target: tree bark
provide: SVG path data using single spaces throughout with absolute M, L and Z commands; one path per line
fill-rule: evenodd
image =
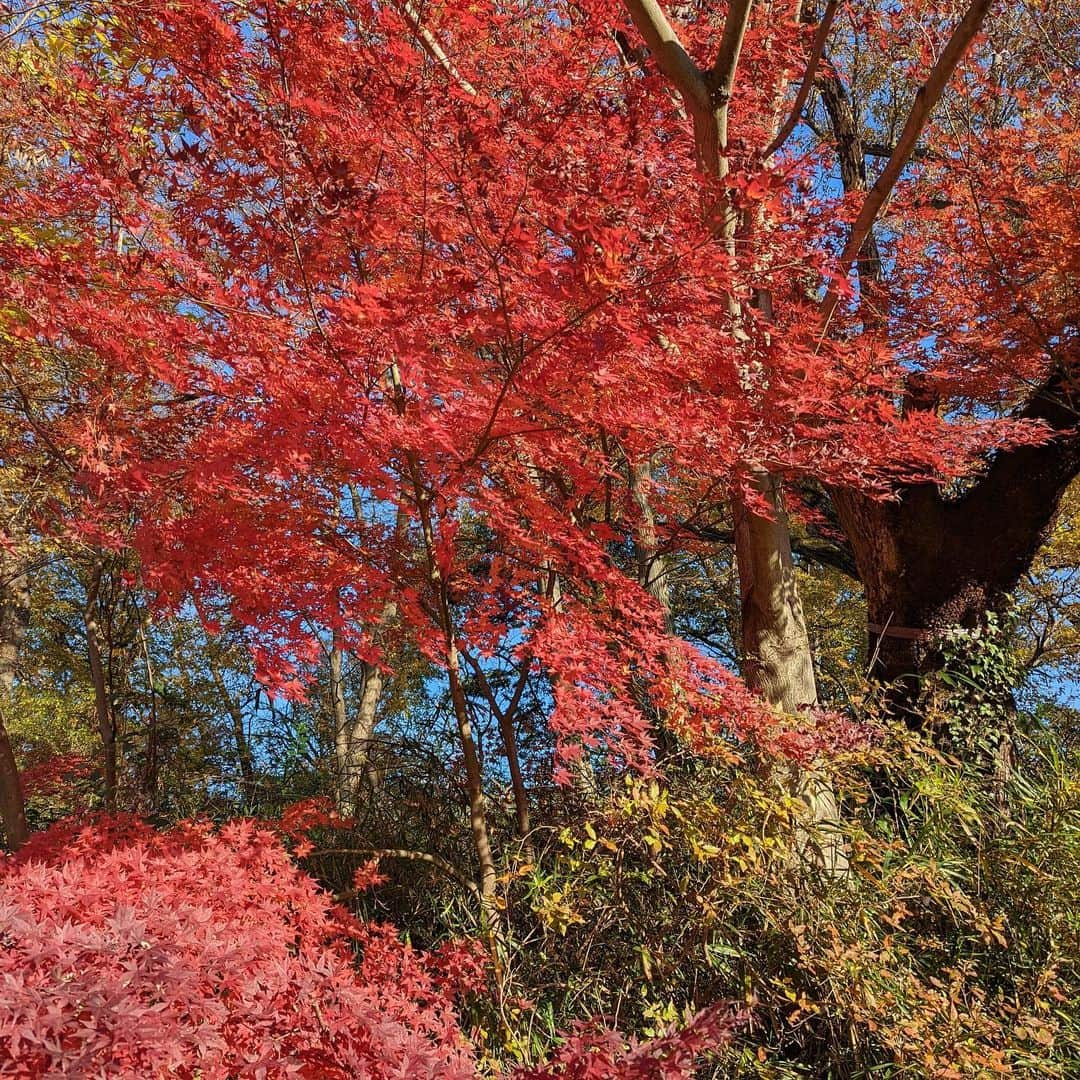
M 473 734 L 466 696 L 462 684 L 452 605 L 448 587 L 437 560 L 435 530 L 432 509 L 432 494 L 424 482 L 416 452 L 410 450 L 405 456 L 416 509 L 421 527 L 428 573 L 444 645 L 450 695 L 463 753 L 471 834 L 477 858 L 481 901 L 481 919 L 489 933 L 493 933 L 498 916 L 493 903 L 497 882 L 497 872 L 488 827 L 482 772 Z M 405 415 L 404 389 L 395 363 L 391 368 L 390 377 L 397 413 Z
M 139 621 L 138 634 L 143 654 L 150 706 L 146 729 L 146 748 L 142 787 L 145 812 L 152 814 L 157 809 L 160 765 L 160 729 L 157 702 L 156 680 L 144 625 Z
M 634 537 L 639 583 L 656 601 L 661 611 L 665 633 L 672 634 L 674 630 L 670 583 L 670 561 L 667 555 L 660 550 L 657 533 L 656 518 L 648 492 L 652 477 L 652 463 L 648 459 L 636 464 L 627 463 L 630 492 L 640 514 Z
M 853 490 L 831 489 L 830 494 L 853 553 L 866 596 L 871 674 L 892 687 L 891 707 L 916 728 L 922 725 L 919 701 L 921 681 L 941 668 L 940 632 L 949 627 L 979 627 L 988 611 L 999 609 L 1028 569 L 1051 531 L 1064 492 L 1080 472 L 1080 437 L 1074 432 L 1080 415 L 1073 402 L 1072 375 L 1077 356 L 1057 356 L 1055 370 L 1017 416 L 1046 424 L 1058 437 L 1040 447 L 1020 447 L 997 454 L 984 473 L 962 495 L 949 499 L 933 483 L 902 486 L 895 501 L 883 502 Z M 862 191 L 866 189 L 865 147 L 846 88 L 834 74 L 818 81 L 831 128 L 845 191 Z M 867 230 L 858 253 L 859 293 L 865 323 L 882 327 L 887 316 L 881 288 L 881 264 L 872 230 Z M 909 387 L 909 407 L 934 407 L 932 402 L 918 402 L 914 387 Z M 968 14 L 982 19 L 986 5 L 973 5 Z
M 115 716 L 101 649 L 100 629 L 97 617 L 97 610 L 103 571 L 103 564 L 99 561 L 95 564 L 88 590 L 83 615 L 91 680 L 94 692 L 96 717 L 102 744 L 104 791 L 104 805 L 109 814 L 115 812 L 117 807 L 118 764 Z
M 795 714 L 817 705 L 817 689 L 808 634 L 797 587 L 789 530 L 777 478 L 762 471 L 755 476 L 756 489 L 768 506 L 768 518 L 737 504 L 735 529 L 742 612 L 743 672 L 748 685 L 786 713 Z M 806 807 L 800 814 L 804 827 L 797 832 L 800 854 L 818 864 L 831 877 L 847 872 L 848 859 L 840 829 L 840 811 L 832 785 L 814 770 L 790 764 L 783 767 L 783 779 L 792 796 Z
M 11 559 L 0 553 L 0 819 L 8 847 L 15 851 L 27 841 L 29 832 L 25 809 L 25 801 L 13 748 L 5 724 L 5 708 L 11 700 L 19 654 L 29 628 L 30 608 L 30 584 L 28 575 Z
M 249 810 L 253 807 L 256 791 L 256 782 L 253 755 L 245 729 L 243 713 L 226 686 L 217 661 L 211 657 L 208 663 L 216 691 L 230 718 L 241 779 L 240 787 L 241 795 L 245 809 Z
M 1019 447 L 998 454 L 983 476 L 959 497 L 947 498 L 935 484 L 909 485 L 900 491 L 898 501 L 884 503 L 853 491 L 835 490 L 832 496 L 842 525 L 849 538 L 866 594 L 871 673 L 882 681 L 897 684 L 897 702 L 912 723 L 920 722 L 915 707 L 920 680 L 941 668 L 940 631 L 952 626 L 978 628 L 988 611 L 999 609 L 1027 571 L 1051 531 L 1065 491 L 1080 472 L 1080 437 L 1074 431 L 1079 416 L 1068 400 L 1064 375 L 1051 380 L 1019 415 L 1043 421 L 1061 435 L 1045 445 Z
M 771 517 L 766 517 L 742 505 L 736 507 L 735 528 L 735 548 L 739 571 L 745 679 L 768 701 L 793 714 L 817 704 L 817 693 L 808 633 L 796 582 L 789 530 L 777 478 L 762 471 L 755 476 L 755 487 L 765 502 Z
M 344 654 L 336 633 L 330 655 L 330 682 L 335 730 L 335 751 L 338 776 L 338 811 L 345 816 L 352 816 L 357 812 L 361 790 L 365 777 L 370 777 L 370 752 L 377 720 L 377 710 L 385 682 L 382 671 L 376 665 L 360 661 L 362 681 L 360 696 L 351 720 L 348 714 L 344 691 L 343 668 Z

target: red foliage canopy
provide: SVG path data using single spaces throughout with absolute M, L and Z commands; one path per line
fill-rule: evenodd
M 761 723 L 746 693 L 727 673 L 663 634 L 654 602 L 618 567 L 609 547 L 640 525 L 640 511 L 618 481 L 628 463 L 657 460 L 650 499 L 672 529 L 747 481 L 754 468 L 884 491 L 892 480 L 962 471 L 973 451 L 1019 435 L 1015 427 L 949 423 L 926 409 L 902 416 L 896 401 L 908 359 L 877 332 L 823 333 L 815 297 L 836 276 L 833 257 L 847 211 L 833 193 L 813 193 L 817 157 L 763 157 L 787 83 L 803 69 L 809 43 L 792 4 L 760 8 L 745 42 L 729 135 L 730 171 L 721 183 L 696 169 L 690 128 L 658 71 L 619 48 L 612 30 L 635 34 L 619 3 L 425 5 L 422 24 L 410 4 L 181 1 L 118 6 L 107 18 L 73 25 L 77 62 L 19 121 L 40 151 L 32 175 L 0 194 L 0 222 L 40 222 L 40 242 L 0 238 L 0 286 L 20 312 L 14 334 L 77 355 L 95 396 L 41 422 L 25 439 L 64 448 L 86 502 L 76 516 L 82 534 L 116 545 L 132 520 L 148 583 L 170 599 L 192 592 L 228 596 L 238 617 L 263 632 L 262 676 L 279 691 L 298 691 L 312 624 L 333 628 L 357 655 L 380 661 L 372 633 L 392 603 L 404 629 L 439 664 L 461 643 L 480 653 L 512 647 L 551 677 L 557 730 L 644 763 L 651 745 L 640 696 L 700 727 L 749 730 Z M 748 223 L 733 258 L 718 248 L 708 222 L 718 200 L 732 198 Z M 688 48 L 702 59 L 715 46 L 717 19 L 701 16 L 684 29 Z M 767 293 L 773 312 L 767 321 L 753 301 Z M 559 599 L 536 583 L 559 578 Z M 484 557 L 468 541 L 483 529 Z

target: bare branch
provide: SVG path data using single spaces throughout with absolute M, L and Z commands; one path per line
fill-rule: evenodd
M 403 0 L 402 13 L 423 49 L 457 84 L 467 95 L 474 97 L 478 96 L 478 91 L 460 72 L 442 47 L 437 37 L 424 25 L 420 15 L 410 0 Z
M 879 158 L 890 158 L 895 148 L 888 144 L 876 142 L 863 142 L 863 153 L 868 156 Z M 943 155 L 931 149 L 923 147 L 915 147 L 911 153 L 911 159 L 916 161 L 923 160 L 943 160 Z
M 817 29 L 805 72 L 791 111 L 786 121 L 762 156 L 767 159 L 779 150 L 790 136 L 797 125 L 814 84 L 817 69 L 824 52 L 826 43 L 836 14 L 843 0 L 829 0 Z
M 868 195 L 853 226 L 840 260 L 841 269 L 846 271 L 858 256 L 879 214 L 911 156 L 934 108 L 940 99 L 953 73 L 982 25 L 993 0 L 973 0 L 932 69 L 926 81 L 919 89 L 898 141 L 884 169 Z M 822 317 L 826 325 L 838 302 L 838 294 L 831 288 L 822 303 Z

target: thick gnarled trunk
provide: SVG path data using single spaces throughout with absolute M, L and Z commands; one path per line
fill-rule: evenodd
M 1065 434 L 1042 446 L 1024 446 L 1000 453 L 984 475 L 960 496 L 948 498 L 934 485 L 912 485 L 900 491 L 898 500 L 883 503 L 856 492 L 837 490 L 832 495 L 839 519 L 850 542 L 866 594 L 871 670 L 878 679 L 894 685 L 893 701 L 912 724 L 920 724 L 916 706 L 921 680 L 941 667 L 940 633 L 951 627 L 978 628 L 989 611 L 999 609 L 1030 566 L 1053 526 L 1065 491 L 1080 471 L 1080 438 L 1071 432 L 1078 413 L 1067 398 L 1062 376 L 1051 380 L 1023 411 L 1025 418 L 1039 419 Z

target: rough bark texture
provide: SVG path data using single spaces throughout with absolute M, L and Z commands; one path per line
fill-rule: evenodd
M 29 837 L 29 831 L 25 810 L 25 802 L 12 746 L 4 723 L 2 710 L 0 712 L 0 824 L 2 824 L 7 845 L 11 850 L 16 850 L 24 844 Z
M 0 553 L 0 692 L 9 696 L 14 686 L 18 657 L 29 628 L 30 614 L 30 578 L 14 561 Z
M 756 487 L 771 513 L 768 518 L 740 504 L 736 506 L 735 533 L 741 596 L 745 680 L 769 702 L 792 714 L 817 704 L 817 691 L 808 634 L 797 589 L 788 527 L 777 478 L 763 472 L 756 475 Z M 811 826 L 799 835 L 802 854 L 815 860 L 830 876 L 846 872 L 849 861 L 839 832 L 840 812 L 832 786 L 812 770 L 792 765 L 785 768 L 784 782 L 794 797 L 806 805 L 805 819 Z
M 818 701 L 808 634 L 796 583 L 787 518 L 781 504 L 778 479 L 766 473 L 759 473 L 755 479 L 757 490 L 766 503 L 772 517 L 766 517 L 740 502 L 736 507 L 735 534 L 740 585 L 745 678 L 765 699 L 792 714 Z
M 936 632 L 951 626 L 977 627 L 988 610 L 998 609 L 1029 567 L 1050 533 L 1066 488 L 1080 472 L 1080 438 L 1071 431 L 1079 417 L 1065 394 L 1063 377 L 1051 380 L 1020 414 L 1067 433 L 1040 447 L 1019 447 L 998 455 L 981 478 L 959 497 L 947 499 L 935 485 L 912 485 L 901 490 L 898 502 L 881 503 L 849 490 L 832 492 L 840 522 L 849 537 L 866 594 L 873 673 L 887 682 L 898 681 L 908 697 L 915 691 L 917 680 L 938 669 L 942 657 L 935 644 Z

